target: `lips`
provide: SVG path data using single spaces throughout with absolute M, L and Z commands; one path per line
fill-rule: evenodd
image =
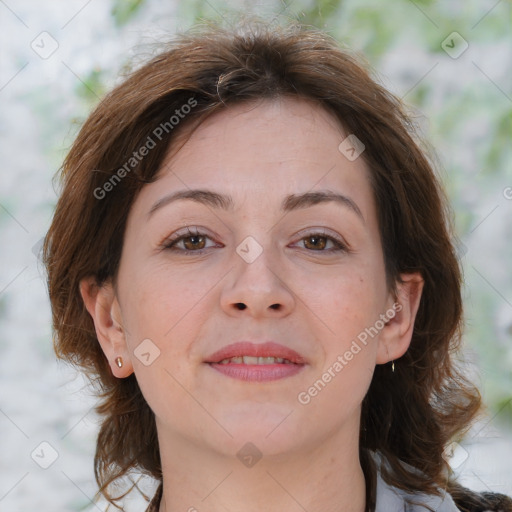
M 257 344 L 246 341 L 240 341 L 226 346 L 207 357 L 205 362 L 210 363 L 219 363 L 224 360 L 244 356 L 262 358 L 267 358 L 271 357 L 279 359 L 285 359 L 292 363 L 299 365 L 305 364 L 306 360 L 297 352 L 283 345 L 270 341 Z
M 210 356 L 205 362 L 215 371 L 230 378 L 251 383 L 258 383 L 292 377 L 302 372 L 306 367 L 306 360 L 294 350 L 271 341 L 257 344 L 246 341 L 242 341 L 224 347 Z

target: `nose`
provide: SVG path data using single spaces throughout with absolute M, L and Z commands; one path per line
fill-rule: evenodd
M 234 254 L 234 268 L 229 274 L 221 294 L 221 305 L 224 311 L 232 316 L 248 315 L 257 318 L 270 317 L 274 318 L 287 316 L 292 312 L 295 306 L 295 298 L 293 292 L 288 286 L 289 278 L 279 264 L 279 258 L 269 249 L 265 249 L 253 260 L 244 258 L 242 252 Z

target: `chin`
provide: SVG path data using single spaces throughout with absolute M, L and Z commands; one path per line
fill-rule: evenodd
M 247 442 L 251 442 L 268 455 L 282 453 L 292 449 L 301 442 L 306 429 L 305 421 L 291 406 L 266 404 L 247 404 L 242 407 L 232 408 L 228 414 L 221 416 L 220 422 L 233 437 L 227 442 L 238 449 Z

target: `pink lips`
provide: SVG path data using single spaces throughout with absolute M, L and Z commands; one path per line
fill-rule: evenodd
M 224 347 L 207 358 L 206 362 L 214 369 L 227 376 L 238 379 L 248 381 L 268 381 L 288 377 L 294 375 L 299 372 L 304 368 L 306 361 L 301 355 L 285 346 L 270 341 L 260 344 L 256 344 L 249 342 L 238 342 Z M 222 360 L 241 356 L 264 357 L 270 357 L 286 359 L 292 363 L 256 364 L 245 364 L 235 363 L 219 364 Z

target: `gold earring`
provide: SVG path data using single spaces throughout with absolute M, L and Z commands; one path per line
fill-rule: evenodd
M 121 357 L 116 357 L 115 362 L 119 369 L 120 368 L 123 366 L 123 361 Z
M 392 367 L 391 365 L 392 370 L 393 374 L 395 370 L 394 361 L 392 361 Z

